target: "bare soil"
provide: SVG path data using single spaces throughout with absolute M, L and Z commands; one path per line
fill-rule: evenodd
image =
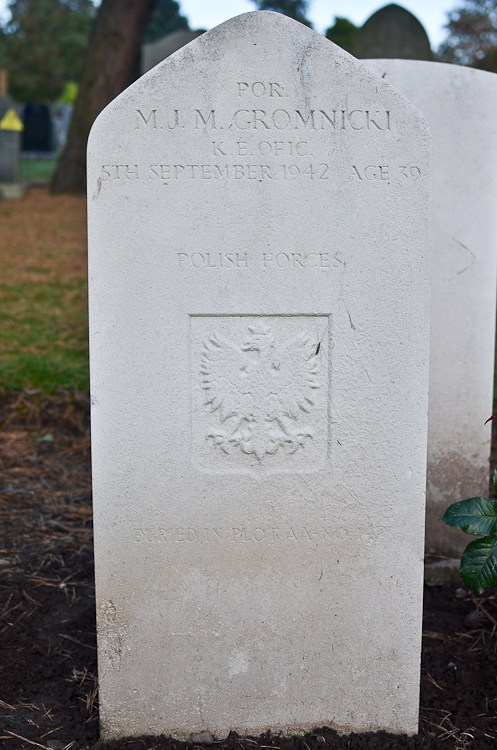
M 88 400 L 84 394 L 64 394 L 50 399 L 39 393 L 25 393 L 0 400 L 0 557 L 0 746 L 6 750 L 50 749 L 101 750 L 105 745 L 99 739 L 91 509 Z M 497 747 L 497 597 L 494 590 L 477 599 L 461 586 L 425 589 L 420 731 L 414 738 L 373 732 L 340 737 L 331 727 L 321 727 L 303 737 L 284 738 L 280 736 L 240 737 L 235 733 L 214 745 L 225 750 L 308 750 L 375 749 L 484 750 Z M 105 746 L 110 750 L 187 750 L 188 745 L 163 736 L 116 740 Z

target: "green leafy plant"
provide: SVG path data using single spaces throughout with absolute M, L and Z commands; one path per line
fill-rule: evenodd
M 460 575 L 474 593 L 482 594 L 485 588 L 497 586 L 497 502 L 483 497 L 475 497 L 449 505 L 441 520 L 451 527 L 457 528 L 468 534 L 481 537 L 469 543 L 462 556 L 460 570 Z M 497 466 L 493 474 L 493 482 L 494 488 L 497 494 Z M 495 419 L 495 415 L 489 419 Z

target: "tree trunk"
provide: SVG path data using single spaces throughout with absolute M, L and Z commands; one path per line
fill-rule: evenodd
M 86 147 L 89 131 L 96 117 L 103 109 L 110 102 L 135 80 L 137 76 L 140 47 L 147 24 L 156 4 L 157 0 L 102 0 L 91 38 L 84 69 L 81 78 L 79 90 L 68 135 L 67 142 L 52 182 L 52 192 L 84 193 L 86 189 Z

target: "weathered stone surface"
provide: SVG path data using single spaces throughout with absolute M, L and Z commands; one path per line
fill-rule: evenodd
M 406 9 L 396 4 L 389 4 L 375 12 L 355 34 L 353 42 L 353 54 L 358 58 L 394 58 L 420 60 L 432 60 L 432 54 L 429 39 L 424 28 L 418 19 Z
M 433 217 L 432 296 L 429 408 L 426 548 L 428 553 L 458 557 L 470 541 L 467 535 L 442 523 L 440 519 L 450 503 L 488 493 L 491 426 L 483 424 L 492 411 L 495 335 L 497 237 L 497 75 L 464 67 L 439 63 L 398 60 L 367 60 L 368 64 L 414 103 L 425 117 L 430 127 L 433 140 Z
M 338 728 L 417 732 L 428 382 L 429 278 L 429 136 L 423 117 L 399 93 L 326 39 L 280 14 L 257 12 L 238 17 L 203 35 L 145 75 L 102 112 L 90 135 L 88 166 L 92 421 L 100 697 L 103 735 L 175 733 L 181 735 L 309 728 L 333 721 Z

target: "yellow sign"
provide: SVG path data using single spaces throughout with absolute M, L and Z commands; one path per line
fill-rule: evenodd
M 24 130 L 24 126 L 14 109 L 11 108 L 6 112 L 4 116 L 0 121 L 0 130 L 20 131 Z

